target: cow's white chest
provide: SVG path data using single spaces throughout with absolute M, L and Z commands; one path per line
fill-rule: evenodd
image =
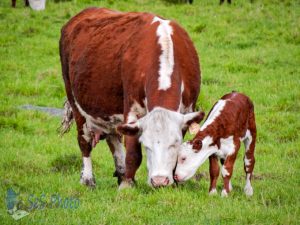
M 235 146 L 233 138 L 233 136 L 229 136 L 228 138 L 221 138 L 220 141 L 220 148 L 217 152 L 216 155 L 221 158 L 224 159 L 228 156 L 233 154 L 235 151 Z

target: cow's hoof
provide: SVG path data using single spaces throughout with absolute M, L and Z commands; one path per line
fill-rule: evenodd
M 224 188 L 221 193 L 221 197 L 228 197 L 228 194 L 226 190 Z
M 95 188 L 96 184 L 95 178 L 93 177 L 88 178 L 82 177 L 80 179 L 80 183 L 92 188 Z
M 252 186 L 248 185 L 250 186 L 245 186 L 244 191 L 244 193 L 247 194 L 245 195 L 249 197 L 253 195 L 253 190 Z
M 123 173 L 121 173 L 117 171 L 115 171 L 113 175 L 113 177 L 117 177 L 118 180 L 118 184 L 119 186 L 124 179 L 125 174 Z
M 209 196 L 213 196 L 217 195 L 217 191 L 214 187 L 209 193 Z
M 132 180 L 128 180 L 124 179 L 119 186 L 118 190 L 128 189 L 134 187 L 134 181 Z

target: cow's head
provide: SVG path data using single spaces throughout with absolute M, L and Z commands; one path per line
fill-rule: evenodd
M 156 108 L 134 123 L 120 125 L 117 130 L 126 135 L 139 135 L 139 141 L 145 146 L 147 155 L 148 183 L 154 187 L 165 186 L 169 185 L 173 183 L 173 171 L 176 165 L 177 157 L 180 146 L 182 142 L 182 130 L 186 129 L 192 122 L 198 122 L 202 120 L 204 116 L 204 112 L 195 112 L 184 115 L 179 113 L 162 108 Z
M 181 182 L 183 182 L 189 179 L 195 174 L 197 170 L 205 161 L 209 156 L 217 152 L 218 147 L 214 143 L 212 138 L 208 136 L 203 139 L 203 140 L 195 138 L 193 141 L 183 143 L 180 147 L 176 169 L 174 177 L 176 181 Z

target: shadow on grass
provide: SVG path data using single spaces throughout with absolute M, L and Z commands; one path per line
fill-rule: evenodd
M 76 171 L 78 171 L 82 166 L 82 162 L 80 157 L 76 154 L 66 154 L 64 155 L 60 155 L 55 158 L 51 163 L 51 172 L 55 172 L 70 173 Z

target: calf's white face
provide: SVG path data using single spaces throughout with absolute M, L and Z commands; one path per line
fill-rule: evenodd
M 173 171 L 176 165 L 179 149 L 182 142 L 182 131 L 192 121 L 202 119 L 204 114 L 197 112 L 184 115 L 177 112 L 171 111 L 161 108 L 156 108 L 142 118 L 136 121 L 135 123 L 122 125 L 120 131 L 125 134 L 130 135 L 139 133 L 140 135 L 139 140 L 145 147 L 147 155 L 148 183 L 154 187 L 165 186 L 172 184 L 174 182 L 173 177 Z M 130 131 L 132 132 L 125 132 Z
M 217 146 L 210 146 L 212 142 L 212 138 L 210 137 L 206 137 L 203 141 L 199 140 L 195 140 L 193 144 L 186 142 L 181 145 L 180 148 L 178 155 L 178 160 L 175 173 L 175 178 L 178 182 L 182 182 L 187 180 L 191 178 L 195 174 L 197 170 L 204 162 L 209 156 L 217 152 Z

